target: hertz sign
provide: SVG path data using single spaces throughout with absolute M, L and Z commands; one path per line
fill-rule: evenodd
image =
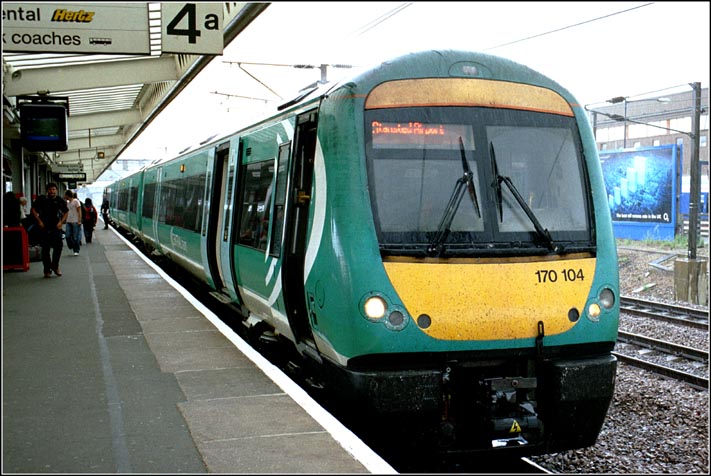
M 15 52 L 114 54 L 150 54 L 148 2 L 102 3 L 16 3 L 4 2 L 2 5 L 3 51 Z

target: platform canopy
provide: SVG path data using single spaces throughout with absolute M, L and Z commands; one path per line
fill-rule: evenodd
M 21 138 L 20 109 L 21 104 L 48 103 L 67 103 L 67 150 L 33 151 L 39 161 L 47 163 L 52 170 L 68 170 L 85 172 L 87 185 L 95 181 L 212 59 L 268 7 L 270 3 L 187 3 L 165 2 L 91 3 L 17 3 L 3 2 L 3 142 Z

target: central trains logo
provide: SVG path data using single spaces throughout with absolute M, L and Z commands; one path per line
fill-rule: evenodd
M 63 9 L 55 9 L 51 19 L 52 22 L 69 22 L 86 23 L 90 23 L 93 19 L 95 12 L 91 11 L 83 11 L 85 10 L 74 11 Z
M 181 251 L 187 251 L 188 246 L 186 241 L 178 235 L 174 233 L 173 229 L 171 226 L 170 235 L 170 241 L 172 246 Z

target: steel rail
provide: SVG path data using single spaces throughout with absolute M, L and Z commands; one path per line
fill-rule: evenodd
M 709 352 L 702 350 L 685 346 L 640 335 L 622 331 L 618 331 L 618 342 L 628 343 L 663 352 L 669 354 L 680 356 L 692 360 L 708 363 L 709 356 Z
M 619 360 L 639 368 L 646 370 L 681 381 L 695 388 L 702 390 L 709 390 L 709 380 L 706 378 L 681 371 L 642 360 L 623 354 L 616 352 L 612 352 Z
M 632 315 L 651 318 L 707 330 L 709 329 L 709 320 L 708 311 L 682 306 L 678 306 L 648 301 L 627 296 L 621 296 L 620 303 L 620 311 Z

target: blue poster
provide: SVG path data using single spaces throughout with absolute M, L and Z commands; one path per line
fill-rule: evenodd
M 676 183 L 675 178 L 677 145 L 668 145 L 641 149 L 601 152 L 600 157 L 612 220 L 617 238 L 647 239 L 645 238 L 673 239 L 675 218 L 674 201 Z

